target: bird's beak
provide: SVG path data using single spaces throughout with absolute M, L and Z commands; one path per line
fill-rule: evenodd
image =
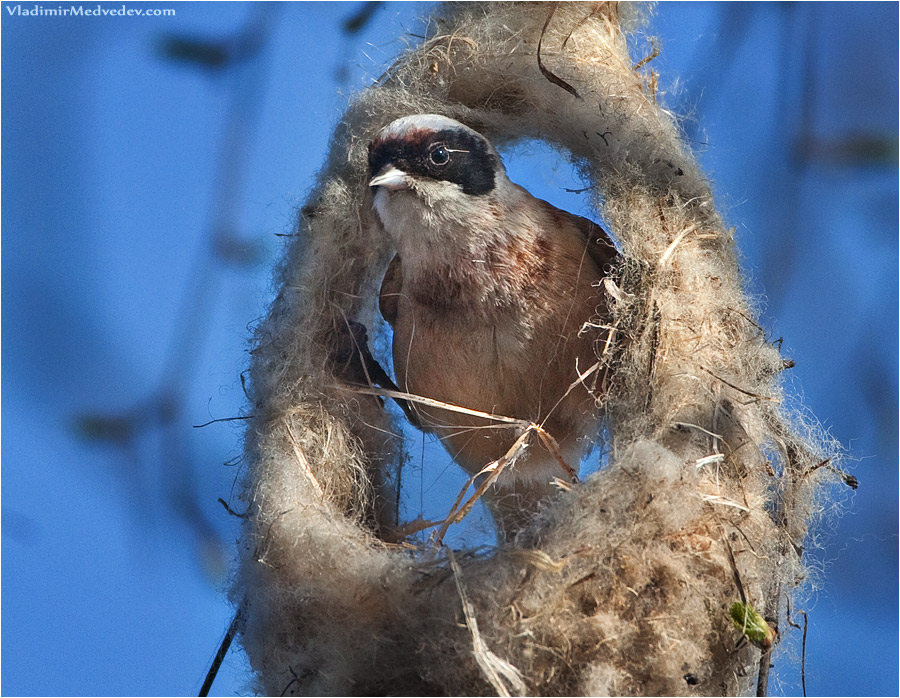
M 374 187 L 381 186 L 390 191 L 395 191 L 409 188 L 410 184 L 409 177 L 406 173 L 392 165 L 388 164 L 373 178 L 369 182 L 369 187 Z

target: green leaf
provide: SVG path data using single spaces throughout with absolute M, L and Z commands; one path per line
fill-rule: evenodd
M 775 632 L 761 615 L 748 604 L 740 602 L 734 602 L 730 607 L 730 615 L 735 625 L 754 645 L 763 650 L 770 650 L 775 638 Z

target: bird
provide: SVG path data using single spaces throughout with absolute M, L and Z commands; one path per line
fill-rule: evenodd
M 609 316 L 609 299 L 601 282 L 616 271 L 620 253 L 601 226 L 543 201 L 510 180 L 497 150 L 483 135 L 457 120 L 439 114 L 415 114 L 396 119 L 380 130 L 368 146 L 368 178 L 373 208 L 396 253 L 387 268 L 379 294 L 379 310 L 393 331 L 392 356 L 397 388 L 402 392 L 481 412 L 515 418 L 541 425 L 560 446 L 557 455 L 534 443 L 502 473 L 483 495 L 503 539 L 511 539 L 557 489 L 552 482 L 565 476 L 558 455 L 576 472 L 582 455 L 597 436 L 600 420 L 594 408 L 596 394 L 582 375 L 598 362 L 596 348 L 606 342 L 608 330 L 598 329 Z M 401 406 L 416 426 L 436 435 L 458 465 L 474 476 L 506 453 L 519 436 L 510 426 L 476 416 L 414 402 Z M 583 331 L 589 318 L 594 331 Z

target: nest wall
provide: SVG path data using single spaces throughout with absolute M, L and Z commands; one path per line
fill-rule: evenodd
M 802 549 L 827 469 L 809 470 L 832 448 L 786 412 L 781 386 L 782 356 L 765 338 L 742 282 L 732 235 L 715 208 L 709 183 L 679 135 L 676 119 L 661 106 L 652 66 L 629 54 L 629 36 L 643 25 L 639 8 L 611 3 L 465 3 L 441 7 L 421 44 L 404 52 L 381 80 L 352 101 L 334 135 L 330 154 L 277 272 L 278 296 L 256 333 L 250 373 L 252 412 L 246 436 L 245 518 L 232 597 L 242 616 L 241 641 L 255 673 L 255 689 L 266 694 L 555 695 L 736 694 L 755 682 L 761 651 L 741 638 L 728 613 L 740 580 L 747 602 L 777 621 L 786 597 L 806 578 Z M 486 554 L 422 551 L 387 543 L 379 535 L 393 517 L 392 475 L 404 457 L 402 437 L 377 398 L 349 390 L 328 368 L 333 336 L 350 319 L 377 331 L 376 290 L 393 250 L 373 213 L 366 178 L 366 147 L 377 131 L 398 116 L 438 112 L 469 124 L 499 146 L 527 138 L 542 139 L 566 153 L 590 186 L 590 197 L 621 249 L 624 266 L 608 285 L 617 348 L 604 405 L 609 465 L 567 492 L 514 541 Z

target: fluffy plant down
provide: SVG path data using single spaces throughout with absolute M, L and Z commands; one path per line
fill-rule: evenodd
M 231 599 L 240 610 L 240 640 L 255 674 L 254 690 L 269 695 L 712 695 L 745 693 L 767 672 L 770 651 L 745 640 L 728 612 L 733 602 L 743 601 L 787 633 L 786 600 L 807 578 L 803 547 L 811 523 L 821 511 L 823 482 L 834 475 L 833 445 L 786 410 L 780 376 L 788 365 L 757 323 L 757 313 L 743 288 L 732 234 L 715 209 L 711 188 L 679 134 L 675 118 L 660 105 L 649 45 L 629 52 L 643 20 L 633 4 L 577 3 L 462 3 L 439 7 L 421 44 L 404 52 L 378 83 L 353 99 L 334 135 L 331 152 L 279 267 L 277 297 L 257 330 L 250 372 L 251 415 L 246 437 L 247 472 L 242 496 L 247 507 Z M 384 330 L 375 308 L 378 286 L 393 251 L 373 212 L 366 174 L 367 145 L 380 128 L 400 115 L 439 112 L 470 125 L 501 147 L 523 139 L 540 139 L 566 153 L 590 187 L 588 194 L 625 259 L 614 283 L 608 280 L 616 348 L 597 347 L 611 385 L 601 404 L 608 465 L 566 491 L 511 542 L 485 553 L 398 543 L 392 486 L 405 449 L 400 432 L 378 398 L 355 389 L 335 375 L 333 356 L 350 319 L 369 327 L 371 342 Z

